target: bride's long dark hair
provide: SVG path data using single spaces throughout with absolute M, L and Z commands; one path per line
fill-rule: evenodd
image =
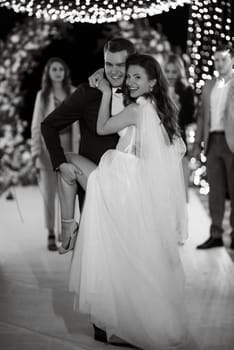
M 179 127 L 177 121 L 177 116 L 178 114 L 176 106 L 169 94 L 169 85 L 166 77 L 159 63 L 152 56 L 144 54 L 135 54 L 128 57 L 126 64 L 127 71 L 129 66 L 133 65 L 142 67 L 145 71 L 147 75 L 150 80 L 156 79 L 156 83 L 151 92 L 147 95 L 155 101 L 155 103 L 159 117 L 166 130 L 171 143 L 173 143 L 174 136 L 180 136 Z M 130 96 L 130 95 L 128 90 L 124 82 L 125 105 L 134 101 Z

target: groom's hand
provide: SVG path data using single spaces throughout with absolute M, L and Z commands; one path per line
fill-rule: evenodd
M 76 167 L 76 166 L 71 163 L 62 163 L 61 165 L 60 163 L 59 170 L 61 175 L 64 180 L 65 181 L 69 184 L 71 185 L 75 183 L 77 180 L 77 175 L 82 175 L 82 171 Z

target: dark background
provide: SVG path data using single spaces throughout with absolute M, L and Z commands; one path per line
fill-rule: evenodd
M 33 81 L 38 82 L 37 75 L 40 75 L 45 63 L 50 56 L 59 56 L 65 59 L 71 69 L 73 82 L 75 86 L 82 81 L 86 80 L 89 75 L 98 67 L 103 64 L 103 59 L 102 50 L 98 50 L 98 46 L 100 45 L 100 40 L 105 40 L 105 37 L 108 33 L 110 24 L 79 24 L 79 23 L 71 25 L 70 36 L 65 40 L 54 42 L 46 49 L 42 52 L 40 60 L 38 72 L 36 72 Z M 183 52 L 186 52 L 187 30 L 187 23 L 189 15 L 190 5 L 181 6 L 179 6 L 174 10 L 157 15 L 148 17 L 150 25 L 156 29 L 159 23 L 162 28 L 162 32 L 165 34 L 172 46 L 180 46 Z M 3 7 L 0 10 L 0 39 L 5 40 L 8 34 L 14 26 L 16 22 L 22 22 L 27 18 L 27 14 L 16 13 Z M 234 33 L 234 26 L 232 22 L 232 36 Z M 233 5 L 234 0 L 232 0 L 232 9 Z
M 104 24 L 100 25 L 96 24 L 73 24 L 70 38 L 53 43 L 42 53 L 41 60 L 41 65 L 43 66 L 49 56 L 59 56 L 65 59 L 71 69 L 73 81 L 75 85 L 84 80 L 103 62 L 102 51 L 98 51 L 98 44 L 101 38 L 105 39 L 105 35 L 108 34 L 109 26 Z M 162 30 L 172 45 L 180 45 L 184 51 L 186 50 L 187 30 L 187 22 L 189 11 L 189 6 L 185 5 L 176 9 L 160 15 L 149 17 L 149 22 L 152 27 L 156 28 L 158 24 L 162 24 Z M 25 14 L 18 14 L 11 10 L 4 8 L 0 8 L 0 39 L 5 40 L 8 34 L 14 26 L 16 22 L 23 22 L 27 15 Z
M 70 26 L 66 39 L 55 41 L 41 53 L 39 63 L 32 73 L 24 76 L 22 83 L 22 87 L 26 92 L 25 101 L 28 101 L 24 105 L 21 112 L 21 118 L 27 120 L 29 125 L 26 131 L 26 137 L 30 137 L 30 127 L 36 92 L 40 89 L 41 77 L 44 66 L 47 60 L 52 56 L 58 56 L 64 59 L 70 68 L 73 85 L 77 86 L 81 82 L 87 80 L 87 77 L 93 73 L 98 68 L 103 65 L 103 56 L 102 47 L 107 35 L 111 32 L 111 24 L 81 24 L 77 23 Z M 166 36 L 172 47 L 179 45 L 184 53 L 186 51 L 187 31 L 187 23 L 189 15 L 190 5 L 185 5 L 182 7 L 178 6 L 175 10 L 171 10 L 155 16 L 148 17 L 150 26 L 157 29 L 159 24 L 162 29 L 162 33 Z M 18 14 L 11 10 L 4 8 L 0 8 L 0 39 L 5 41 L 8 34 L 17 22 L 22 22 L 27 18 L 27 14 Z
M 163 31 L 166 35 L 171 43 L 176 44 L 180 44 L 185 49 L 186 45 L 187 27 L 187 21 L 189 9 L 189 5 L 185 5 L 182 7 L 178 6 L 175 10 L 170 10 L 169 12 L 165 12 L 159 15 L 149 17 L 150 24 L 153 26 L 158 23 L 161 23 L 163 27 Z M 16 22 L 20 22 L 24 20 L 27 16 L 26 14 L 16 13 L 12 10 L 9 10 L 3 7 L 0 10 L 0 39 L 4 40 L 11 29 L 12 29 Z M 104 25 L 84 24 L 74 24 L 74 28 L 75 27 L 79 28 L 80 32 L 86 33 L 86 31 L 88 36 L 90 33 L 95 34 L 95 38 L 102 29 Z M 88 45 L 90 41 L 86 41 L 86 45 Z

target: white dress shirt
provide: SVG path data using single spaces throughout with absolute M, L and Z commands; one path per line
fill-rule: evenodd
M 121 93 L 116 93 L 116 92 L 118 88 L 112 88 L 112 100 L 111 111 L 111 115 L 115 115 L 119 113 L 124 109 L 123 100 L 123 94 Z

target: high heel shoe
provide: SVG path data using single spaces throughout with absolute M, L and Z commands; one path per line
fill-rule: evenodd
M 62 244 L 59 248 L 59 254 L 64 254 L 74 249 L 75 243 L 77 238 L 78 230 L 79 226 L 78 223 L 75 223 L 75 226 L 70 236 L 67 244 L 65 248 Z

